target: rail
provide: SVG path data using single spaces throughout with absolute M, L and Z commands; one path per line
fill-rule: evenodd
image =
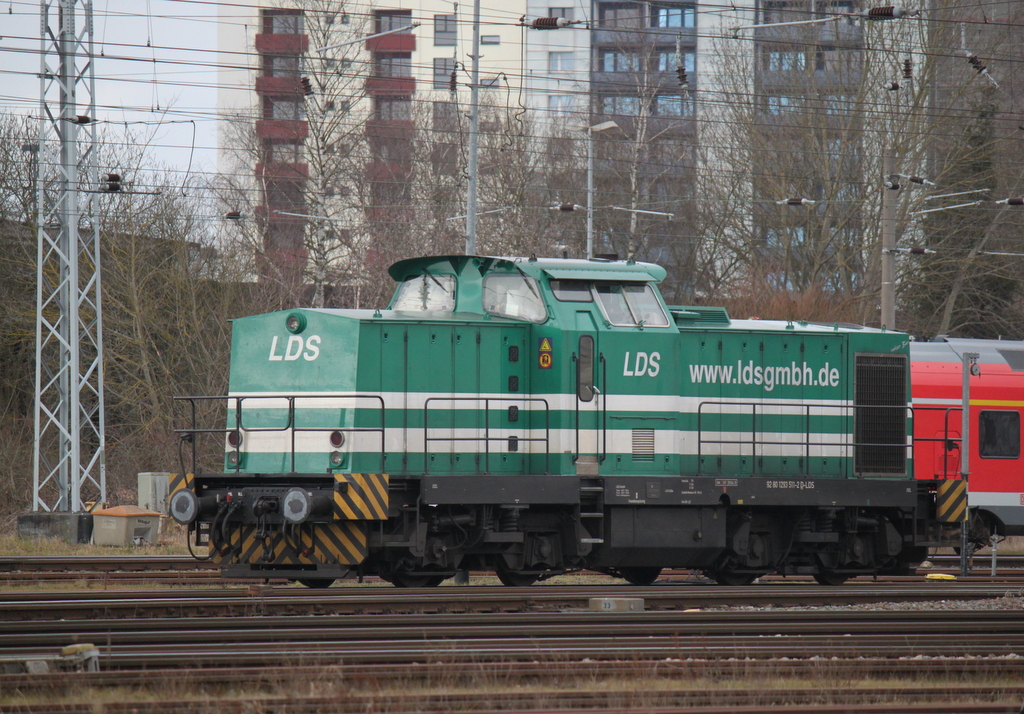
M 484 473 L 490 473 L 490 442 L 501 441 L 518 446 L 518 442 L 544 442 L 545 473 L 550 473 L 550 413 L 548 401 L 544 398 L 514 397 L 491 397 L 471 396 L 469 397 L 433 397 L 425 399 L 423 424 L 424 438 L 424 474 L 429 473 L 429 456 L 431 452 L 428 447 L 430 442 L 453 442 L 466 441 L 483 442 L 485 456 Z M 429 413 L 431 402 L 470 402 L 484 402 L 484 436 L 474 436 L 430 437 L 429 432 Z M 545 421 L 544 437 L 509 437 L 491 436 L 490 416 L 491 402 L 499 402 L 542 403 Z M 532 425 L 523 431 L 532 431 Z M 527 413 L 534 413 L 530 409 Z
M 243 435 L 258 433 L 281 433 L 290 432 L 290 471 L 295 473 L 296 455 L 296 434 L 321 432 L 362 433 L 375 433 L 380 435 L 380 472 L 385 471 L 385 406 L 383 397 L 379 395 L 357 394 L 304 394 L 280 396 L 192 396 L 174 397 L 175 401 L 189 404 L 191 428 L 174 430 L 179 439 L 179 458 L 183 472 L 198 473 L 199 438 L 205 435 L 223 435 L 235 456 L 231 469 L 236 472 L 241 471 L 243 446 L 248 441 Z M 338 426 L 296 426 L 296 401 L 312 399 L 351 402 L 361 400 L 369 400 L 377 404 L 375 409 L 379 414 L 379 427 L 342 426 L 345 409 L 356 411 L 359 407 L 338 406 L 325 409 L 339 409 Z M 243 404 L 261 400 L 278 402 L 287 400 L 287 419 L 284 426 L 246 426 L 243 417 Z M 214 428 L 201 428 L 197 427 L 199 404 L 224 402 L 227 410 L 225 421 L 230 424 L 233 416 L 234 425 Z M 183 448 L 186 443 L 191 443 L 191 469 L 186 469 Z M 240 436 L 233 445 L 228 435 L 234 432 Z
M 913 452 L 913 442 L 907 445 L 906 416 L 912 414 L 912 407 L 899 405 L 803 405 L 784 402 L 708 402 L 700 402 L 697 409 L 698 453 L 698 472 L 703 473 L 704 445 L 739 446 L 737 456 L 743 456 L 742 447 L 750 447 L 751 475 L 758 475 L 760 468 L 759 463 L 764 456 L 764 447 L 802 447 L 800 469 L 805 476 L 810 475 L 811 448 L 839 447 L 848 458 L 851 449 L 855 457 L 855 472 L 859 477 L 869 473 L 905 473 L 907 463 Z M 838 430 L 835 441 L 826 440 L 828 432 L 811 430 L 811 419 L 832 416 L 847 419 L 858 416 L 858 410 L 875 410 L 902 411 L 904 424 L 899 443 L 891 441 L 865 441 L 858 439 L 859 428 Z M 763 427 L 759 427 L 759 415 L 762 422 L 767 418 L 795 417 L 802 418 L 804 426 L 803 433 L 791 431 L 785 433 L 788 438 L 767 439 Z M 724 429 L 720 422 L 717 428 L 706 427 L 705 421 L 713 417 L 719 420 L 726 417 L 741 418 L 748 415 L 751 420 L 750 430 Z M 710 439 L 706 432 L 722 433 L 727 432 L 738 433 L 749 432 L 750 438 Z M 894 463 L 879 469 L 865 469 L 864 464 L 873 456 L 876 465 L 881 454 Z M 708 413 L 705 407 L 732 410 Z M 763 408 L 771 408 L 778 411 L 768 414 Z M 864 449 L 875 449 L 873 453 L 865 453 Z M 802 441 L 793 440 L 798 435 L 802 436 Z M 818 439 L 812 443 L 812 435 Z

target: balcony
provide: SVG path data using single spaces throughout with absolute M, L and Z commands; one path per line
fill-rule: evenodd
M 308 52 L 309 44 L 308 34 L 275 34 L 257 33 L 255 37 L 255 48 L 258 53 L 265 54 L 298 55 Z
M 258 177 L 265 177 L 271 180 L 280 180 L 303 181 L 308 180 L 309 174 L 308 164 L 304 163 L 283 163 L 279 162 L 265 163 L 256 163 L 255 172 Z
M 256 121 L 256 134 L 259 139 L 269 139 L 280 140 L 295 143 L 308 137 L 308 123 L 303 120 L 278 120 L 264 119 Z
M 392 95 L 411 96 L 415 90 L 415 79 L 411 77 L 372 76 L 366 79 L 366 88 L 367 94 L 376 96 L 385 95 Z
M 625 26 L 620 28 L 603 26 L 595 29 L 592 33 L 592 43 L 595 47 L 600 45 L 619 48 L 640 47 L 658 42 L 665 43 L 666 32 L 671 32 L 672 42 L 678 36 L 684 45 L 693 46 L 697 41 L 697 28 L 690 27 L 656 28 L 649 27 L 643 28 Z
M 299 77 L 293 73 L 291 76 L 257 76 L 255 84 L 255 90 L 258 95 L 262 96 L 266 95 L 277 96 L 295 96 L 304 94 L 299 82 Z
M 367 181 L 376 181 L 389 183 L 409 181 L 412 171 L 412 165 L 408 163 L 375 161 L 367 165 L 365 174 Z
M 414 52 L 416 48 L 416 36 L 410 33 L 400 33 L 370 38 L 366 40 L 366 49 L 368 52 L 375 53 L 385 52 L 390 53 Z
M 415 126 L 413 120 L 384 119 L 370 118 L 365 121 L 365 132 L 367 137 L 384 139 L 405 138 L 411 137 L 415 131 Z
M 863 30 L 860 26 L 839 21 L 816 26 L 791 26 L 755 27 L 753 37 L 756 42 L 773 43 L 783 45 L 831 45 L 847 47 L 860 47 L 863 42 Z

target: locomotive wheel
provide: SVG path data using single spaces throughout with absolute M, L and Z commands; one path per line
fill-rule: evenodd
M 849 578 L 849 576 L 827 571 L 823 571 L 814 573 L 813 578 L 819 584 L 827 586 L 839 586 L 845 583 Z
M 650 585 L 657 580 L 661 573 L 662 567 L 624 567 L 618 569 L 619 574 L 630 584 L 638 586 L 646 586 Z
M 336 580 L 332 578 L 302 578 L 295 581 L 308 588 L 321 589 L 330 587 Z
M 524 572 L 509 570 L 503 567 L 497 567 L 495 572 L 497 577 L 502 584 L 509 587 L 528 587 L 535 583 L 538 579 L 538 575 Z
M 720 585 L 725 586 L 744 586 L 752 584 L 759 576 L 759 574 L 740 573 L 731 571 L 713 571 L 709 573 L 711 578 Z

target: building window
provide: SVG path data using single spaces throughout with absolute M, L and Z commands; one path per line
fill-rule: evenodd
M 573 52 L 569 51 L 558 51 L 554 52 L 549 52 L 549 71 L 571 71 L 573 68 Z
M 618 72 L 635 71 L 638 67 L 638 57 L 636 53 L 617 50 L 600 50 L 598 54 L 598 65 L 602 72 Z
M 436 101 L 432 103 L 433 124 L 432 125 L 434 130 L 439 131 L 453 131 L 458 128 L 458 105 L 448 101 Z
M 681 116 L 690 116 L 693 112 L 693 104 L 689 97 L 684 97 L 678 94 L 656 95 L 653 111 L 653 114 L 660 116 L 678 117 Z
M 574 7 L 549 7 L 549 17 L 554 17 L 556 18 L 561 17 L 573 22 L 574 18 Z
M 411 77 L 411 53 L 397 53 L 395 54 L 380 54 L 376 56 L 375 64 L 376 68 L 376 75 L 382 77 Z
M 378 97 L 375 101 L 375 117 L 380 120 L 392 120 L 407 121 L 411 119 L 412 109 L 412 103 L 409 98 L 399 97 Z
M 501 39 L 499 35 L 482 35 L 480 39 L 481 44 L 486 45 L 501 45 Z
M 635 3 L 609 2 L 598 4 L 598 26 L 609 28 L 621 27 L 626 28 L 640 28 L 641 6 Z
M 293 121 L 305 119 L 304 104 L 302 101 L 292 98 L 286 98 L 264 97 L 263 112 L 264 119 L 285 120 Z
M 663 6 L 651 5 L 650 23 L 651 27 L 695 28 L 695 10 L 694 6 L 684 5 Z
M 568 114 L 575 110 L 575 98 L 571 95 L 549 95 L 549 109 L 552 114 Z
M 289 77 L 294 77 L 298 75 L 300 71 L 300 61 L 298 55 L 275 55 L 268 54 L 263 55 L 264 71 L 264 76 Z
M 657 70 L 661 72 L 674 72 L 679 65 L 679 55 L 673 50 L 663 50 L 658 52 L 657 59 Z M 695 72 L 695 52 L 691 51 L 684 51 L 682 56 L 684 70 L 689 73 Z
M 456 45 L 457 39 L 457 32 L 456 15 L 452 14 L 440 14 L 434 16 L 434 46 L 452 46 Z
M 266 146 L 266 163 L 300 163 L 304 161 L 304 146 L 300 143 L 286 143 L 268 142 Z
M 639 114 L 640 104 L 640 100 L 638 96 L 622 95 L 607 95 L 600 98 L 600 110 L 602 114 L 607 114 L 629 116 L 634 116 Z
M 801 71 L 805 69 L 807 64 L 806 59 L 806 54 L 803 52 L 791 51 L 765 51 L 763 58 L 763 68 L 770 71 Z
M 800 19 L 796 16 L 798 11 L 807 9 L 805 5 L 801 0 L 792 4 L 789 0 L 765 0 L 762 11 L 762 23 L 767 24 L 792 21 Z
M 377 11 L 375 14 L 376 33 L 388 32 L 402 28 L 411 26 L 412 22 L 411 10 L 405 10 L 403 11 Z M 412 29 L 404 30 L 402 34 L 408 34 Z
M 263 32 L 266 34 L 304 34 L 303 16 L 299 10 L 263 10 Z
M 433 89 L 449 89 L 452 74 L 455 69 L 455 62 L 454 58 L 433 58 Z
M 856 104 L 851 97 L 841 94 L 836 95 L 827 95 L 824 99 L 825 113 L 833 115 L 846 115 L 851 114 Z
M 797 111 L 800 107 L 800 101 L 797 97 L 784 96 L 770 96 L 766 97 L 766 106 L 768 112 L 775 114 Z

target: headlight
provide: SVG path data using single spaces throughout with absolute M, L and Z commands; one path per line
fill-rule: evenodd
M 293 334 L 300 334 L 305 328 L 307 323 L 304 315 L 300 313 L 292 313 L 287 316 L 286 321 L 286 327 L 289 332 Z

